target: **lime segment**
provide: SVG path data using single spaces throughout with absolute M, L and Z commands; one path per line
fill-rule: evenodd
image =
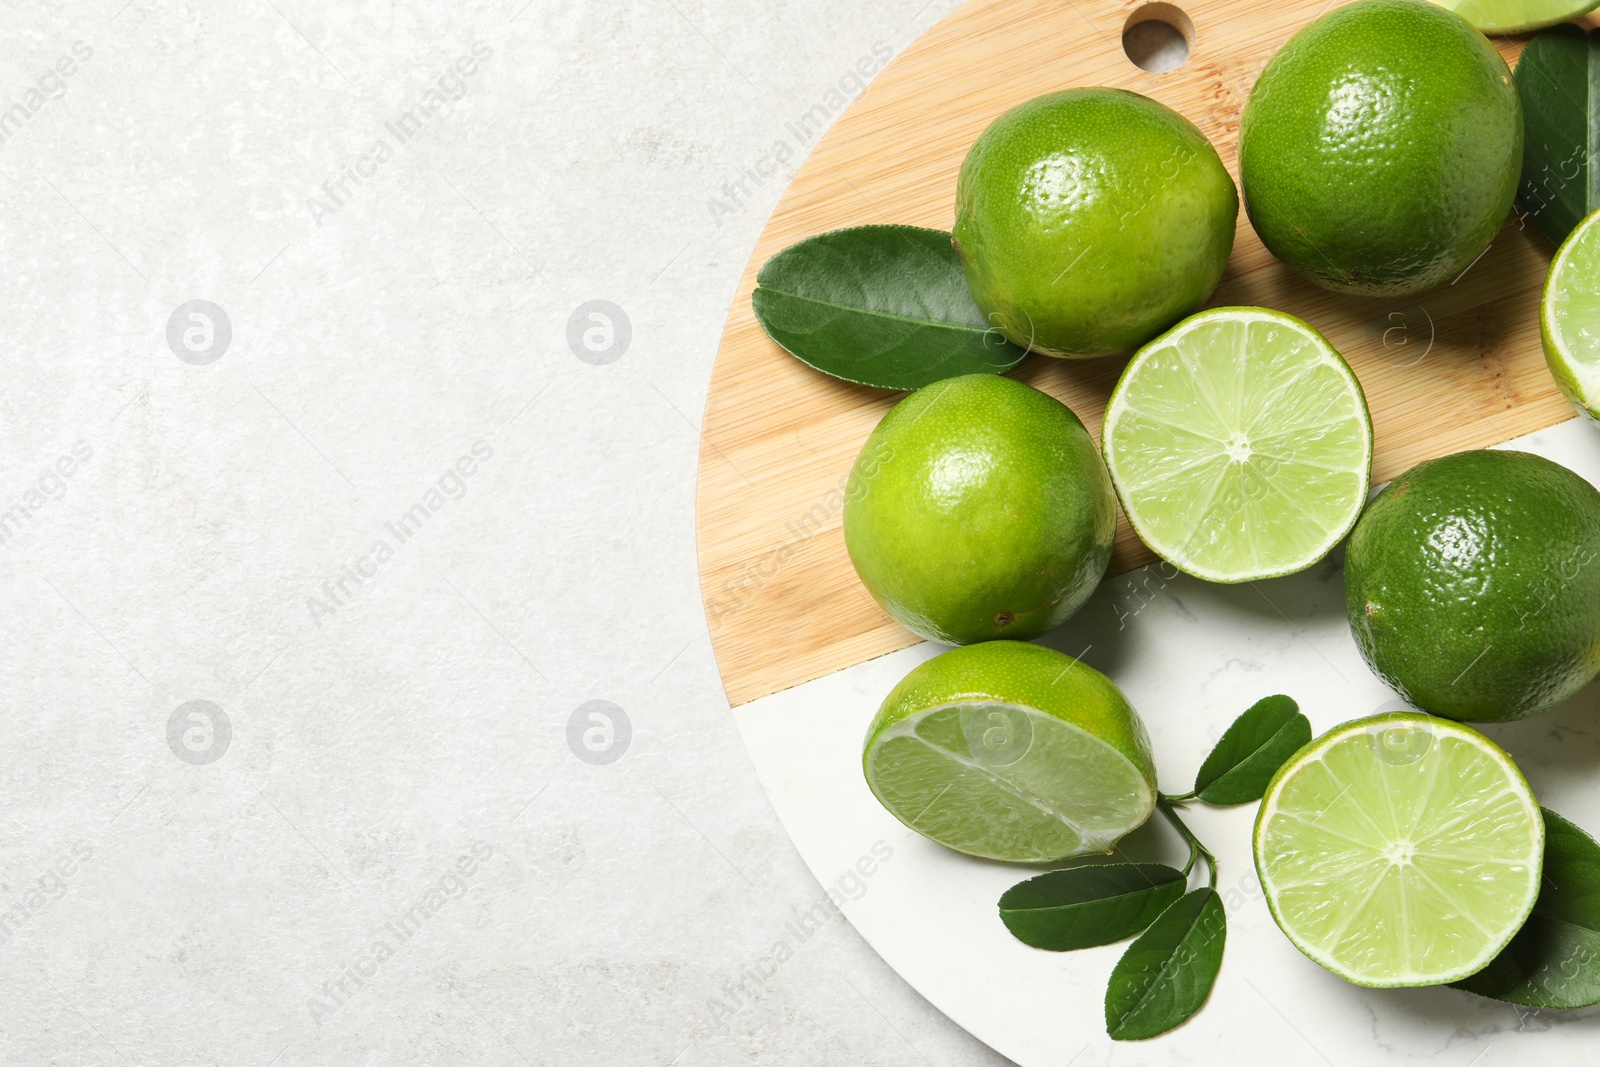
M 1433 0 L 1441 6 L 1461 16 L 1482 32 L 1493 34 L 1514 34 L 1545 27 L 1580 17 L 1600 5 L 1600 0 Z
M 1081 854 L 1110 852 L 1116 841 L 1148 818 L 1155 804 L 1154 772 L 1142 723 L 1109 679 L 1069 656 L 1035 645 L 1000 640 L 955 649 L 919 666 L 889 695 L 868 733 L 863 760 L 866 781 L 883 806 L 908 827 L 952 849 L 975 856 L 1020 862 L 1047 862 Z
M 1218 308 L 1193 316 L 1140 350 L 1128 364 L 1110 400 L 1102 432 L 1107 467 L 1131 525 L 1151 549 L 1183 571 L 1210 581 L 1239 582 L 1299 572 L 1324 557 L 1354 525 L 1370 488 L 1372 430 L 1363 393 L 1348 365 L 1316 330 L 1293 316 L 1260 308 Z
M 1459 980 L 1486 966 L 1525 922 L 1539 893 L 1544 835 L 1541 813 L 1526 780 L 1503 750 L 1469 727 L 1418 713 L 1397 713 L 1348 722 L 1309 744 L 1278 773 L 1261 804 L 1254 833 L 1255 862 L 1270 910 L 1285 935 L 1309 958 L 1353 983 L 1379 987 L 1431 985 Z
M 1552 262 L 1543 291 L 1541 310 L 1541 333 L 1548 366 L 1563 394 L 1584 414 L 1593 419 L 1600 419 L 1600 223 L 1600 211 L 1585 218 L 1562 244 Z

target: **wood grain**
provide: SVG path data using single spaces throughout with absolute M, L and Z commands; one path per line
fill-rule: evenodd
M 918 639 L 889 620 L 861 587 L 846 556 L 841 530 L 844 479 L 864 439 L 900 394 L 846 384 L 812 371 L 770 342 L 751 313 L 750 298 L 760 266 L 782 247 L 810 235 L 846 226 L 891 222 L 951 228 L 956 172 L 970 144 L 997 114 L 1040 93 L 1077 85 L 1117 86 L 1154 97 L 1182 113 L 1206 132 L 1236 180 L 1239 113 L 1255 77 L 1281 43 L 1327 6 L 1324 0 L 1214 0 L 1184 8 L 1196 26 L 1192 54 L 1183 68 L 1161 76 L 1130 63 L 1121 46 L 1122 29 L 1144 0 L 971 0 L 896 58 L 824 136 L 797 174 L 757 243 L 734 299 L 713 372 L 704 420 L 697 503 L 697 535 L 702 588 L 714 650 L 730 702 L 737 705 L 912 644 Z M 1380 300 L 1334 295 L 1300 280 L 1264 250 L 1241 210 L 1235 250 L 1211 305 L 1260 305 L 1290 311 L 1317 326 L 1352 364 L 1368 396 L 1376 433 L 1375 482 L 1385 481 L 1424 458 L 1500 442 L 1554 424 L 1572 415 L 1545 370 L 1537 328 L 1538 295 L 1552 248 L 1514 213 L 1486 254 L 1452 285 L 1414 299 Z M 1011 373 L 1067 402 L 1096 436 L 1106 400 L 1126 359 L 1060 361 L 1032 355 Z M 1153 559 L 1122 520 L 1110 572 L 1123 572 Z M 1500 51 L 1513 63 L 1524 40 L 1498 40 Z

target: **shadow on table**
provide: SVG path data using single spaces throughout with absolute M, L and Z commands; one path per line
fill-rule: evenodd
M 1600 1034 L 1600 1007 L 1580 1009 L 1535 1009 L 1488 999 L 1446 985 L 1406 989 L 1372 990 L 1368 995 L 1377 999 L 1371 1006 L 1376 1010 L 1386 1010 L 1432 1027 L 1450 1027 L 1453 1040 L 1481 1038 L 1505 1032 L 1543 1032 L 1563 1027 L 1587 1035 Z
M 1501 724 L 1472 724 L 1504 748 L 1525 768 L 1537 792 L 1546 780 L 1555 785 L 1573 774 L 1591 774 L 1600 768 L 1600 683 L 1591 683 L 1577 694 L 1550 711 L 1516 722 Z M 1600 832 L 1598 825 L 1586 828 L 1592 833 Z
M 1306 571 L 1282 578 L 1231 585 L 1206 582 L 1178 572 L 1172 565 L 1160 562 L 1105 579 L 1087 603 L 1062 626 L 1041 638 L 1040 642 L 1076 658 L 1115 679 L 1127 665 L 1136 641 L 1150 638 L 1152 617 L 1167 617 L 1178 623 L 1164 640 L 1181 640 L 1183 627 L 1226 627 L 1236 622 L 1255 632 L 1262 623 L 1307 640 L 1307 633 L 1326 634 L 1330 627 L 1342 628 L 1345 611 L 1342 575 L 1343 554 L 1342 547 Z

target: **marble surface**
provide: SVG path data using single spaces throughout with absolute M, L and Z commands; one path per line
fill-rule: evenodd
M 8 7 L 0 32 L 0 290 L 7 342 L 0 374 L 0 799 L 0 1064 L 43 1065 L 751 1064 L 986 1064 L 1002 1062 L 914 992 L 827 905 L 764 796 L 721 692 L 699 600 L 692 527 L 699 416 L 727 304 L 763 222 L 806 151 L 785 126 L 832 92 L 858 92 L 854 63 L 882 45 L 897 53 L 954 5 L 944 0 L 464 0 L 259 1 L 49 0 Z
M 1224 964 L 1207 1007 L 1185 1026 L 1151 1042 L 1115 1043 L 1104 1034 L 1105 981 L 1124 945 L 1060 954 L 1031 949 L 1012 938 L 996 917 L 996 900 L 1028 871 L 960 856 L 911 833 L 876 803 L 861 775 L 860 750 L 866 727 L 885 695 L 913 666 L 944 649 L 926 643 L 740 707 L 734 713 L 769 796 L 808 865 L 825 886 L 856 870 L 872 876 L 849 879 L 842 910 L 873 947 L 934 1004 L 1022 1067 L 1074 1064 L 1550 1064 L 1587 1059 L 1600 1032 L 1600 1010 L 1530 1011 L 1446 988 L 1371 990 L 1348 984 L 1306 959 L 1277 930 L 1266 908 L 1249 853 L 1255 804 L 1225 809 L 1194 805 L 1185 820 L 1216 854 L 1229 927 Z M 1281 692 L 1296 698 L 1318 733 L 1348 719 L 1405 707 L 1363 664 L 1346 624 L 1340 557 L 1336 555 L 1298 576 L 1237 586 L 1209 585 L 1157 565 L 1107 581 L 1069 622 L 1042 641 L 1105 672 L 1124 690 L 1150 731 L 1160 783 L 1166 792 L 1185 792 L 1205 754 L 1236 716 L 1260 697 Z M 1600 688 L 1597 683 L 1543 716 L 1483 730 L 1516 757 L 1543 804 L 1600 832 Z M 1600 431 L 1577 419 L 1506 445 L 1554 458 L 1600 486 Z M 1174 833 L 1156 818 L 1124 840 L 1120 850 L 1130 859 L 1181 863 L 1187 853 Z

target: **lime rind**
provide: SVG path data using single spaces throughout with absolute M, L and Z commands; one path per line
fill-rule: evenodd
M 1254 830 L 1254 858 L 1270 912 L 1289 940 L 1310 959 L 1355 984 L 1374 987 L 1420 986 L 1454 982 L 1484 968 L 1523 926 L 1537 899 L 1541 879 L 1544 829 L 1540 809 L 1525 779 L 1505 751 L 1467 726 L 1419 713 L 1395 713 L 1350 722 L 1307 744 L 1278 771 L 1262 800 Z
M 1348 364 L 1315 329 L 1295 317 L 1269 309 L 1228 307 L 1195 314 L 1140 350 L 1127 365 L 1110 399 L 1102 431 L 1103 455 L 1129 523 L 1152 550 L 1184 572 L 1213 582 L 1234 583 L 1282 576 L 1306 569 L 1326 556 L 1353 528 L 1370 490 L 1372 428 L 1364 394 Z
M 1561 392 L 1581 414 L 1600 422 L 1600 220 L 1600 210 L 1587 216 L 1563 242 L 1552 261 L 1542 293 L 1540 319 L 1542 341 L 1548 367 Z
M 952 849 L 978 857 L 1019 862 L 1050 862 L 1078 855 L 1110 852 L 1119 838 L 1146 821 L 1154 809 L 1155 792 L 1143 772 L 1127 756 L 1083 728 L 1026 705 L 997 700 L 966 700 L 932 706 L 887 724 L 869 739 L 864 760 L 865 777 L 876 798 L 906 826 Z
M 1461 16 L 1477 29 L 1487 34 L 1510 35 L 1541 29 L 1580 17 L 1600 6 L 1599 0 L 1468 0 L 1433 0 L 1440 6 Z

